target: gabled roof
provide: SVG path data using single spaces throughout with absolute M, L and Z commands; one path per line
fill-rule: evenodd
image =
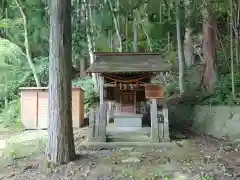
M 166 62 L 164 60 L 158 53 L 123 53 L 101 52 L 96 52 L 95 55 L 96 55 L 96 59 L 94 63 L 88 68 L 87 72 L 92 73 L 103 73 L 122 72 L 165 72 L 170 70 L 171 66 Z

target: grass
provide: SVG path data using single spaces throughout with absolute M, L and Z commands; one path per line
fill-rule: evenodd
M 14 153 L 15 158 L 19 158 L 32 155 L 39 152 L 45 148 L 47 140 L 47 132 L 45 131 L 25 131 L 27 132 L 23 132 L 20 134 L 15 135 L 6 140 L 6 147 L 3 154 L 4 158 L 11 158 Z

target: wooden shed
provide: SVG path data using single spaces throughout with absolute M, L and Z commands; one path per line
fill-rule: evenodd
M 47 129 L 48 127 L 48 88 L 46 87 L 22 87 L 24 88 L 20 88 L 21 92 L 21 122 L 25 129 Z M 76 87 L 72 87 L 72 110 L 73 128 L 77 128 L 81 127 L 84 123 L 84 91 L 80 88 Z

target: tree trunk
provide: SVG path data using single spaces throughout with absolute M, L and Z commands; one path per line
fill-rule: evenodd
M 230 41 L 231 45 L 230 43 L 231 49 L 231 70 L 232 86 L 232 98 L 235 102 L 236 97 L 235 96 L 235 83 L 234 76 L 235 72 L 234 71 L 234 54 L 233 39 L 233 33 L 234 27 L 233 22 L 234 24 L 233 19 L 233 4 L 232 0 L 229 0 L 230 12 Z
M 125 51 L 128 52 L 128 12 L 126 12 L 125 23 L 125 35 L 126 41 L 125 39 L 126 45 L 125 44 L 126 48 Z
M 239 30 L 240 24 L 240 0 L 238 0 L 237 4 L 236 2 L 237 9 L 237 13 L 235 17 L 235 49 L 236 63 L 236 67 L 238 73 L 239 70 L 239 48 L 240 32 L 240 28 Z
M 171 41 L 170 32 L 167 33 L 168 37 L 168 48 L 167 52 L 170 53 L 171 43 Z M 171 10 L 169 6 L 168 8 L 168 20 L 170 23 L 171 19 Z M 170 0 L 169 4 L 173 3 L 171 1 Z
M 113 50 L 113 41 L 112 38 L 113 40 L 112 35 L 112 30 L 110 29 L 108 29 L 108 47 L 111 53 Z
M 138 13 L 137 9 L 135 10 L 134 11 L 134 16 L 133 29 L 134 33 L 133 48 L 134 52 L 138 52 L 138 37 L 139 33 L 138 24 Z
M 91 7 L 86 0 L 83 0 L 82 9 L 83 12 L 85 12 L 86 28 L 87 41 L 89 54 L 90 60 L 90 64 L 93 64 L 95 60 L 94 50 L 94 46 L 93 41 L 94 41 L 91 35 L 91 30 L 92 32 L 91 27 L 92 21 L 91 17 L 90 13 L 91 15 Z M 92 73 L 92 77 L 93 81 L 95 87 L 94 88 L 96 92 L 98 89 L 97 77 L 95 73 Z
M 190 68 L 194 63 L 194 52 L 192 36 L 192 26 L 191 28 L 192 22 L 191 24 L 192 18 L 192 2 L 190 2 L 187 0 L 185 0 L 185 7 L 186 5 L 185 13 L 186 19 L 187 21 L 185 31 L 184 48 L 185 64 L 187 68 Z
M 137 16 L 138 14 L 138 19 L 139 23 L 141 26 L 143 33 L 145 34 L 148 46 L 147 50 L 148 48 L 150 51 L 151 53 L 152 51 L 152 43 L 147 31 L 144 25 L 144 21 L 141 17 L 139 11 L 138 13 Z
M 184 63 L 184 58 L 182 45 L 181 38 L 181 34 L 180 17 L 180 0 L 177 0 L 176 3 L 176 23 L 177 35 L 178 51 L 179 68 L 179 87 L 181 95 L 183 93 L 184 93 Z
M 86 60 L 84 56 L 81 60 L 80 58 L 80 76 L 84 76 L 87 74 L 85 73 L 86 67 Z
M 216 25 L 215 21 L 213 19 L 211 4 L 207 4 L 207 2 L 205 6 L 203 9 L 203 56 L 205 64 L 205 67 L 203 77 L 202 84 L 205 89 L 205 90 L 209 90 L 212 91 L 213 89 L 214 84 L 215 84 L 217 79 L 216 66 L 216 42 L 217 38 Z
M 72 57 L 71 14 L 71 1 L 67 0 L 52 0 L 51 3 L 50 28 L 50 43 L 49 50 L 50 54 L 49 65 L 49 116 L 48 139 L 47 156 L 50 163 L 58 164 L 67 163 L 75 158 L 75 150 L 73 134 L 72 121 L 72 87 L 71 79 Z
M 118 47 L 118 51 L 121 52 L 122 52 L 123 48 L 122 43 L 122 39 L 121 35 L 120 28 L 119 20 L 118 20 L 116 15 L 115 15 L 113 7 L 112 2 L 111 0 L 108 0 L 108 2 L 110 9 L 112 15 L 115 28 L 117 37 L 118 39 L 119 46 Z

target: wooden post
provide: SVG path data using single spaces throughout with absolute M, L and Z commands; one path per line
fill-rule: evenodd
M 164 121 L 164 125 L 163 126 L 164 132 L 163 137 L 164 135 L 163 140 L 165 142 L 169 142 L 170 141 L 169 132 L 169 127 L 168 112 L 168 108 L 167 107 L 163 107 L 163 111 Z
M 153 142 L 159 142 L 159 131 L 158 127 L 157 114 L 157 103 L 156 99 L 152 99 L 151 102 L 151 134 L 150 141 Z

